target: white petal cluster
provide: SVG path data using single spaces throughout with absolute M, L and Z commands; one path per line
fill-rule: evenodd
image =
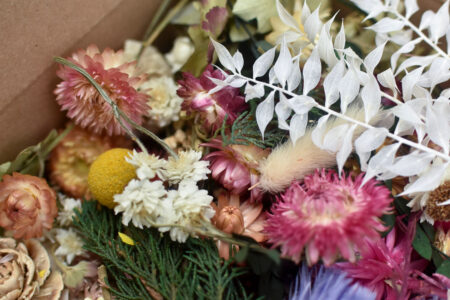
M 207 175 L 211 172 L 208 167 L 209 162 L 201 160 L 202 153 L 198 151 L 192 150 L 188 150 L 179 153 L 179 158 L 177 159 L 170 157 L 167 162 L 164 172 L 165 176 L 169 182 L 169 183 L 174 184 L 181 182 L 183 180 L 191 180 L 196 182 L 202 180 L 207 179 Z
M 72 218 L 76 215 L 74 211 L 74 209 L 82 210 L 81 209 L 81 201 L 78 199 L 71 198 L 66 196 L 62 194 L 59 194 L 58 197 L 62 207 L 59 211 L 58 214 L 57 219 L 58 223 L 62 226 L 68 226 L 72 224 Z
M 184 65 L 195 50 L 194 46 L 188 37 L 178 37 L 175 41 L 173 47 L 170 52 L 165 55 L 166 60 L 168 61 L 171 66 L 171 69 L 173 73 L 177 72 Z
M 81 255 L 85 253 L 83 249 L 83 241 L 73 229 L 74 228 L 65 229 L 57 228 L 56 231 L 56 235 L 55 237 L 59 245 L 54 254 L 58 256 L 64 257 L 69 265 L 75 257 Z
M 160 232 L 170 232 L 172 241 L 185 242 L 189 235 L 195 235 L 194 227 L 200 226 L 203 221 L 211 219 L 214 215 L 215 211 L 210 205 L 213 199 L 206 190 L 200 190 L 197 185 L 197 181 L 205 179 L 210 172 L 207 161 L 201 161 L 202 152 L 192 151 L 179 152 L 179 159 L 170 158 L 164 161 L 153 155 L 134 151 L 126 160 L 131 164 L 135 166 L 138 178 L 130 181 L 122 193 L 114 196 L 114 202 L 118 204 L 115 208 L 115 214 L 122 213 L 122 223 L 127 226 L 130 222 L 138 228 L 151 227 L 157 227 Z M 169 186 L 168 191 L 165 186 Z M 158 180 L 155 180 L 156 175 Z
M 185 242 L 191 232 L 188 228 L 195 224 L 198 224 L 198 221 L 211 219 L 215 213 L 214 209 L 210 205 L 213 198 L 208 194 L 206 190 L 199 190 L 195 182 L 188 180 L 180 182 L 178 190 L 173 190 L 169 191 L 168 196 L 172 203 L 174 212 L 177 217 L 176 224 L 181 226 L 179 227 L 171 227 L 170 232 L 171 239 L 174 241 Z
M 135 150 L 133 150 L 133 154 L 128 157 L 126 157 L 126 161 L 136 167 L 136 173 L 138 178 L 142 180 L 145 179 L 152 179 L 156 176 L 162 179 L 162 170 L 166 164 L 166 161 L 161 159 L 157 156 L 148 154 L 144 152 L 138 152 Z
M 148 179 L 140 180 L 133 179 L 128 184 L 122 193 L 114 196 L 114 201 L 118 204 L 115 208 L 115 213 L 122 213 L 122 222 L 124 225 L 128 225 L 130 221 L 138 228 L 149 227 L 151 226 L 153 221 L 157 218 L 160 212 L 159 207 L 162 200 L 167 196 L 167 192 L 161 180 L 153 181 L 149 181 Z
M 152 78 L 141 85 L 141 89 L 147 91 L 147 93 L 150 97 L 148 104 L 151 108 L 148 112 L 151 121 L 160 127 L 164 127 L 175 121 L 179 120 L 179 115 L 183 99 L 178 96 L 176 92 L 178 88 L 172 77 L 164 76 L 160 77 L 156 77 Z

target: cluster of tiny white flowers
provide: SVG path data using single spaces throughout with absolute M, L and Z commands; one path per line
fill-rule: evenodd
M 57 219 L 58 223 L 62 226 L 68 226 L 72 224 L 72 220 L 75 215 L 76 215 L 74 209 L 82 210 L 81 209 L 81 201 L 78 199 L 71 198 L 64 195 L 60 193 L 58 196 L 59 201 L 61 205 L 61 208 L 58 213 Z
M 214 210 L 210 205 L 213 198 L 207 191 L 198 188 L 197 182 L 206 179 L 209 172 L 207 161 L 201 161 L 201 152 L 191 150 L 179 153 L 179 159 L 170 157 L 167 161 L 151 155 L 134 151 L 132 155 L 126 159 L 129 163 L 135 166 L 138 179 L 131 180 L 122 193 L 114 196 L 114 202 L 116 202 L 115 213 L 122 213 L 122 223 L 127 226 L 130 222 L 138 228 L 151 227 L 157 227 L 160 232 L 170 232 L 170 236 L 173 241 L 185 242 L 190 235 L 195 235 L 193 228 L 199 225 L 201 221 L 211 219 L 214 215 Z
M 181 108 L 181 104 L 184 100 L 177 95 L 178 87 L 172 77 L 164 76 L 152 78 L 141 85 L 141 89 L 145 91 L 150 97 L 148 103 L 151 109 L 147 111 L 151 121 L 160 127 L 164 127 L 175 121 L 179 121 L 179 115 Z
M 60 246 L 54 251 L 55 255 L 63 257 L 69 265 L 75 257 L 81 255 L 85 253 L 83 249 L 83 242 L 77 233 L 73 228 L 65 229 L 59 228 L 54 230 L 57 232 L 55 237 Z

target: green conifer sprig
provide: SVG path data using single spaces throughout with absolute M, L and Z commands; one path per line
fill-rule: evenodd
M 98 208 L 96 202 L 90 201 L 83 201 L 82 211 L 77 211 L 74 220 L 74 226 L 81 232 L 84 242 L 84 248 L 100 257 L 107 270 L 108 278 L 104 279 L 109 288 L 111 293 L 119 299 L 154 299 L 160 297 L 164 299 L 252 299 L 252 295 L 247 295 L 244 289 L 238 280 L 239 276 L 245 274 L 246 270 L 220 258 L 217 249 L 212 240 L 191 238 L 184 244 L 172 242 L 169 237 L 153 229 L 139 229 L 132 226 L 125 227 L 121 223 L 120 217 L 114 215 L 113 211 L 105 208 Z M 124 231 L 134 241 L 134 245 L 129 245 L 123 242 L 117 234 Z

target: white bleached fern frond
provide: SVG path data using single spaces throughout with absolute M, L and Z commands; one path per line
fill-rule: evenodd
M 311 13 L 307 10 L 303 19 L 304 33 L 296 29 L 297 23 L 277 1 L 277 8 L 281 20 L 297 35 L 306 34 L 310 41 L 315 41 L 313 50 L 300 69 L 300 60 L 304 60 L 301 50 L 297 52 L 290 46 L 292 34 L 288 31 L 280 44 L 261 55 L 253 64 L 253 77 L 242 76 L 240 69 L 242 65 L 239 54 L 232 56 L 224 46 L 212 40 L 221 64 L 230 72 L 223 82 L 215 80 L 219 90 L 222 86 L 245 87 L 246 100 L 263 97 L 268 91 L 268 96 L 259 102 L 256 112 L 257 122 L 263 137 L 267 126 L 276 114 L 280 129 L 288 130 L 293 144 L 305 133 L 310 109 L 314 107 L 326 113 L 311 134 L 314 144 L 321 149 L 336 153 L 337 164 L 340 171 L 353 148 L 360 157 L 362 168 L 366 173 L 365 181 L 375 176 L 381 179 L 389 179 L 399 175 L 413 177 L 413 182 L 404 194 L 428 191 L 437 187 L 450 162 L 449 152 L 450 120 L 449 91 L 443 91 L 437 99 L 432 98 L 433 87 L 449 78 L 450 59 L 445 52 L 436 50 L 436 42 L 442 35 L 443 30 L 429 29 L 430 39 L 421 32 L 418 39 L 406 42 L 394 55 L 412 52 L 415 44 L 423 40 L 431 43 L 438 54 L 426 57 L 406 60 L 397 68 L 396 64 L 398 57 L 391 61 L 391 68 L 375 76 L 374 71 L 380 60 L 386 43 L 393 40 L 391 31 L 396 30 L 397 37 L 405 27 L 417 30 L 407 19 L 417 10 L 413 0 L 406 0 L 406 14 L 402 15 L 395 10 L 399 1 L 354 0 L 361 9 L 370 11 L 368 18 L 390 10 L 395 17 L 382 19 L 370 28 L 384 37 L 384 41 L 364 58 L 360 58 L 351 48 L 345 48 L 345 35 L 342 27 L 334 42 L 329 30 L 334 18 L 323 24 L 318 17 L 318 11 Z M 394 130 L 388 131 L 393 123 L 386 120 L 375 126 L 373 120 L 380 112 L 382 95 L 398 104 L 385 115 L 398 121 Z M 320 130 L 330 116 L 341 119 L 348 123 L 340 130 L 336 129 L 331 136 Z M 357 120 L 346 114 L 347 108 L 355 105 L 364 107 L 364 120 Z M 324 89 L 326 103 L 322 104 L 309 95 L 316 88 Z M 394 95 L 402 93 L 403 101 L 381 92 L 378 82 L 393 90 Z M 387 139 L 393 140 L 392 144 L 381 149 L 377 154 L 370 158 L 371 153 Z M 397 157 L 397 151 L 401 145 L 409 146 L 411 150 L 409 154 Z M 402 80 L 402 91 L 398 88 L 395 76 L 402 72 L 406 73 Z M 404 138 L 416 132 L 417 142 Z M 340 111 L 332 110 L 330 106 L 339 101 Z M 258 79 L 268 73 L 269 83 Z M 430 23 L 424 22 L 423 28 L 430 28 Z M 439 11 L 434 17 L 444 19 Z M 279 53 L 276 59 L 276 49 L 279 45 Z M 322 62 L 327 65 L 325 74 Z M 361 136 L 351 136 L 357 131 Z M 448 0 L 444 6 L 448 11 Z M 323 78 L 323 85 L 317 86 Z

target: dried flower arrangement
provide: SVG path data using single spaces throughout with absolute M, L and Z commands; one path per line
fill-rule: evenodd
M 0 164 L 0 299 L 447 299 L 450 295 L 450 88 L 450 21 L 448 0 L 435 12 L 421 10 L 415 0 L 342 0 L 338 5 L 332 1 L 268 0 L 226 0 L 183 1 L 173 4 L 165 0 L 152 21 L 143 42 L 127 40 L 123 50 L 99 49 L 95 44 L 75 52 L 68 58 L 55 58 L 60 65 L 56 75 L 62 80 L 54 90 L 56 101 L 69 120 L 66 129 L 52 131 L 44 141 L 21 152 L 14 161 Z M 164 28 L 174 26 L 187 35 L 177 37 L 170 52 L 163 54 L 152 44 Z M 347 5 L 350 9 L 340 22 L 339 5 Z M 421 14 L 419 26 L 410 18 Z

